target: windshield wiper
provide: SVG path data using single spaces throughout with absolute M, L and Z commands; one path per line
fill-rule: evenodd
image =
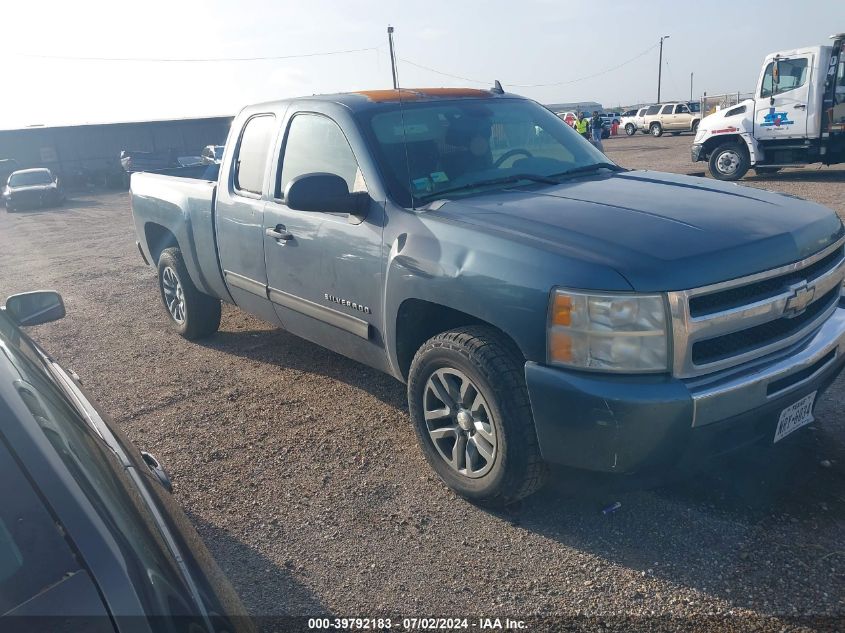
M 595 171 L 602 168 L 608 169 L 614 171 L 624 171 L 626 169 L 615 164 L 607 162 L 600 162 L 593 164 L 572 168 L 562 172 L 550 175 L 549 177 L 560 177 Z
M 439 196 L 443 194 L 457 192 L 484 186 L 514 183 L 524 180 L 540 183 L 549 184 L 559 184 L 559 182 L 550 177 L 533 174 L 517 174 L 473 182 L 462 185 L 448 188 L 418 196 L 419 199 L 425 199 Z

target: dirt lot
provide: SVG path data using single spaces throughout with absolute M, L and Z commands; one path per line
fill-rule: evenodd
M 642 488 L 646 483 L 573 474 L 506 512 L 486 512 L 455 497 L 430 473 L 417 449 L 404 402 L 404 387 L 392 379 L 273 328 L 227 306 L 220 333 L 202 344 L 189 343 L 167 331 L 152 270 L 143 265 L 135 248 L 127 193 L 76 194 L 64 208 L 0 216 L 0 295 L 48 286 L 64 293 L 68 318 L 34 330 L 34 335 L 81 379 L 138 445 L 158 455 L 174 478 L 176 494 L 252 613 L 260 615 L 545 616 L 545 622 L 577 616 L 671 628 L 700 624 L 747 630 L 748 618 L 777 618 L 764 627 L 789 628 L 795 616 L 845 617 L 845 384 L 840 378 L 819 404 L 816 424 L 790 441 L 723 459 L 690 479 Z M 704 165 L 689 163 L 690 136 L 654 138 L 639 135 L 606 140 L 608 155 L 629 167 L 701 173 Z M 845 170 L 812 169 L 744 182 L 828 203 L 845 217 Z M 599 510 L 617 500 L 622 506 L 606 516 Z

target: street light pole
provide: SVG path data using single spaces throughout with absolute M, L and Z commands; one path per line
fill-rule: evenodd
M 398 81 L 394 48 L 394 44 L 393 37 L 394 27 L 388 25 L 387 30 L 389 41 L 389 47 L 391 63 L 393 86 L 394 89 L 398 89 Z
M 690 101 L 694 100 L 693 99 L 693 80 L 694 74 L 692 71 L 690 74 Z
M 665 35 L 660 38 L 659 66 L 658 73 L 658 83 L 657 98 L 657 102 L 660 103 L 661 97 L 661 90 L 662 68 L 663 44 L 664 40 L 669 38 L 671 36 Z

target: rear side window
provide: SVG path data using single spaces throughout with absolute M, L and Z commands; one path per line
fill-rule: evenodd
M 307 113 L 295 115 L 291 121 L 283 152 L 281 173 L 276 191 L 276 198 L 282 198 L 287 184 L 296 177 L 310 173 L 325 172 L 340 176 L 345 180 L 350 192 L 366 191 L 358 163 L 344 134 L 333 120 L 321 115 Z
M 264 175 L 266 171 L 267 157 L 275 128 L 275 118 L 271 115 L 261 115 L 249 119 L 244 128 L 241 139 L 235 164 L 234 185 L 237 190 L 254 194 L 262 194 Z
M 33 597 L 81 568 L 61 534 L 59 528 L 11 457 L 5 446 L 0 441 L 0 480 L 3 486 L 3 500 L 0 506 L 0 614 L 5 613 Z
M 675 113 L 678 114 L 684 114 L 689 113 L 689 108 L 685 105 L 683 104 L 679 104 L 675 106 Z
M 668 105 L 663 107 L 661 114 L 671 114 L 673 110 L 673 106 L 672 105 Z
M 649 107 L 646 112 L 646 115 L 655 115 L 659 113 L 662 106 L 656 105 Z

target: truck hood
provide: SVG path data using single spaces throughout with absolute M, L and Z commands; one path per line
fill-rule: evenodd
M 613 268 L 637 291 L 667 291 L 698 287 L 767 270 L 805 258 L 841 238 L 844 226 L 832 210 L 792 196 L 699 178 L 658 172 L 634 171 L 570 181 L 527 191 L 523 188 L 447 202 L 429 215 L 471 225 L 475 230 L 502 235 L 582 261 Z
M 701 120 L 697 130 L 696 138 L 695 142 L 699 142 L 706 132 L 711 132 L 718 129 L 724 129 L 724 133 L 742 133 L 751 130 L 755 109 L 755 99 L 747 99 L 734 105 L 712 113 Z M 746 111 L 730 116 L 725 115 L 744 105 Z M 737 128 L 732 130 L 726 128 Z

